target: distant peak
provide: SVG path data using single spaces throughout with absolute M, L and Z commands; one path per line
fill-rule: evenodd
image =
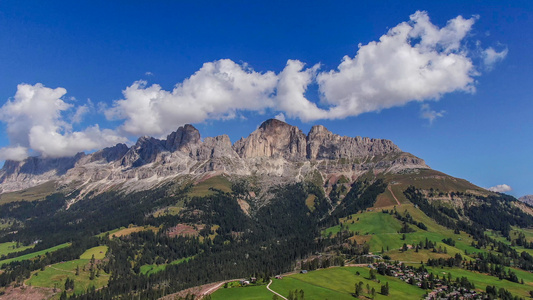
M 322 125 L 314 125 L 311 129 L 308 135 L 310 136 L 313 135 L 321 133 L 331 133 L 327 128 Z
M 287 123 L 279 120 L 277 119 L 268 119 L 261 124 L 259 128 L 265 129 L 270 128 L 272 128 L 284 126 L 292 126 Z

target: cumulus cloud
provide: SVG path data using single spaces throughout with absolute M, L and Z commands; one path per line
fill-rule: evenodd
M 442 110 L 438 112 L 430 108 L 429 104 L 422 104 L 421 107 L 421 117 L 428 120 L 430 124 L 432 124 L 434 120 L 440 117 L 443 117 L 445 112 L 446 111 Z
M 431 23 L 426 12 L 417 12 L 410 16 L 410 22 L 404 22 L 391 29 L 376 42 L 359 47 L 356 57 L 345 56 L 337 71 L 332 71 L 319 74 L 317 78 L 325 103 L 331 106 L 328 112 L 328 118 L 342 118 L 401 105 L 411 101 L 423 101 L 429 99 L 439 99 L 443 94 L 455 91 L 475 92 L 473 76 L 477 74 L 466 50 L 461 47 L 461 42 L 473 25 L 475 18 L 465 19 L 459 16 L 449 21 L 446 26 L 440 29 Z
M 289 60 L 285 68 L 278 76 L 279 80 L 277 87 L 276 99 L 276 109 L 283 111 L 290 117 L 297 117 L 304 121 L 316 120 L 317 119 L 327 118 L 327 112 L 317 107 L 316 104 L 306 99 L 305 94 L 307 88 L 313 81 L 319 66 L 318 64 L 309 69 L 304 70 L 304 63 L 296 60 Z
M 280 113 L 278 114 L 273 118 L 278 120 L 284 122 L 286 121 L 285 116 L 283 113 Z
M 501 193 L 508 192 L 512 190 L 512 189 L 509 185 L 505 184 L 502 184 L 498 185 L 488 188 L 489 191 Z
M 183 124 L 201 122 L 207 119 L 222 119 L 234 116 L 237 110 L 247 110 L 260 111 L 273 106 L 274 102 L 271 96 L 274 92 L 278 80 L 276 75 L 272 72 L 261 73 L 256 72 L 244 65 L 240 65 L 228 59 L 224 59 L 213 62 L 205 63 L 201 69 L 178 85 L 171 91 L 166 91 L 156 84 L 147 87 L 145 81 L 138 81 L 123 91 L 124 99 L 115 101 L 112 107 L 105 111 L 107 119 L 126 119 L 120 129 L 127 134 L 145 135 L 160 135 L 165 134 Z
M 13 147 L 8 147 L 0 148 L 0 159 L 3 160 L 8 160 L 21 161 L 25 159 L 28 155 L 28 149 L 25 147 L 20 146 L 17 146 Z
M 20 84 L 13 99 L 8 100 L 0 109 L 0 119 L 7 124 L 7 131 L 11 146 L 0 149 L 0 159 L 6 159 L 23 160 L 31 149 L 46 157 L 54 157 L 71 156 L 81 151 L 95 149 L 125 141 L 126 139 L 119 136 L 112 130 L 100 130 L 97 124 L 82 131 L 72 131 L 72 124 L 66 121 L 61 113 L 74 109 L 74 105 L 66 102 L 61 98 L 67 93 L 64 88 L 51 89 L 39 84 L 32 85 L 26 84 Z M 81 116 L 88 108 L 80 105 L 76 110 L 72 121 L 81 121 Z
M 506 47 L 503 51 L 498 52 L 491 47 L 489 47 L 482 52 L 483 62 L 485 66 L 488 70 L 492 69 L 496 63 L 504 59 L 508 53 L 508 49 Z

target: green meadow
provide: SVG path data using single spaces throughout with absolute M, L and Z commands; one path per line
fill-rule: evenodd
M 368 284 L 370 289 L 374 288 L 376 292 L 375 299 L 420 299 L 426 292 L 419 288 L 392 277 L 388 277 L 377 275 L 377 281 L 369 280 L 369 269 L 361 267 L 334 267 L 309 272 L 306 274 L 297 274 L 286 276 L 282 279 L 274 279 L 270 288 L 284 296 L 288 297 L 290 291 L 299 290 L 303 290 L 305 299 L 316 300 L 328 299 L 332 300 L 355 299 L 352 295 L 355 289 L 355 284 L 363 281 L 364 291 L 363 296 L 370 297 L 371 293 L 367 293 L 366 285 Z M 274 294 L 268 291 L 265 286 L 253 286 L 247 287 L 221 288 L 212 294 L 212 299 L 216 300 L 221 299 L 272 299 Z M 381 286 L 387 282 L 389 283 L 390 296 L 385 296 L 380 294 Z
M 231 183 L 225 176 L 219 175 L 220 176 L 215 176 L 207 179 L 194 185 L 188 195 L 192 197 L 196 196 L 201 197 L 213 194 L 214 192 L 210 189 L 212 188 L 221 190 L 225 192 L 231 192 Z
M 99 259 L 100 260 L 105 258 L 105 255 L 108 249 L 108 247 L 106 246 L 96 246 L 98 247 L 94 247 L 87 250 L 80 256 L 80 259 L 90 259 L 94 256 L 95 259 Z
M 171 262 L 168 264 L 164 264 L 158 265 L 154 264 L 150 265 L 144 265 L 140 267 L 140 272 L 143 274 L 150 275 L 158 272 L 163 270 L 169 265 L 178 264 L 189 261 L 189 260 L 193 258 L 194 257 L 185 257 L 187 258 L 182 258 Z
M 107 285 L 110 276 L 101 269 L 99 273 L 92 281 L 90 278 L 90 259 L 79 259 L 55 264 L 48 266 L 43 270 L 34 271 L 29 279 L 25 283 L 32 286 L 38 287 L 57 288 L 64 291 L 65 282 L 67 278 L 74 279 L 74 290 L 69 292 L 69 294 L 76 293 L 80 293 L 85 291 L 92 286 L 99 288 Z M 79 274 L 76 276 L 76 269 L 79 268 Z
M 34 247 L 34 245 L 26 246 L 19 246 L 17 249 L 17 243 L 15 242 L 8 242 L 4 243 L 0 243 L 0 256 L 2 255 L 6 255 L 14 252 L 18 252 L 23 251 L 30 248 Z
M 423 230 L 412 224 L 408 225 L 415 232 L 405 233 L 405 241 L 403 238 L 404 234 L 399 233 L 403 223 L 391 215 L 380 210 L 369 211 L 352 215 L 348 218 L 341 218 L 341 225 L 336 226 L 325 229 L 322 233 L 325 236 L 337 234 L 341 229 L 348 230 L 354 234 L 353 239 L 359 243 L 367 242 L 370 247 L 370 252 L 379 253 L 383 251 L 392 258 L 396 260 L 419 261 L 425 261 L 429 258 L 454 256 L 457 253 L 462 254 L 484 251 L 471 246 L 472 240 L 466 233 L 454 234 L 454 231 L 440 225 L 412 205 L 404 204 L 405 205 L 395 207 L 400 214 L 404 215 L 408 212 L 416 222 L 422 222 L 427 228 L 427 230 Z M 399 250 L 404 244 L 413 246 L 421 242 L 425 243 L 426 238 L 430 241 L 437 243 L 437 247 L 446 248 L 446 254 L 442 253 L 436 253 L 426 250 L 422 250 L 417 253 L 413 250 L 403 252 Z M 441 240 L 451 238 L 455 241 L 455 246 L 446 245 Z
M 16 257 L 15 258 L 7 259 L 0 261 L 0 266 L 14 261 L 20 261 L 34 258 L 41 255 L 45 254 L 48 252 L 52 252 L 57 250 L 63 248 L 70 246 L 70 243 L 65 243 L 60 245 L 46 249 L 40 251 L 34 252 Z

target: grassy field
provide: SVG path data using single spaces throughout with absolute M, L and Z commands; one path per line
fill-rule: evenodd
M 3 204 L 16 201 L 33 201 L 45 199 L 46 196 L 50 195 L 56 191 L 55 183 L 54 181 L 50 181 L 43 184 L 34 187 L 19 191 L 14 192 L 4 193 L 0 195 L 0 204 Z
M 118 237 L 124 236 L 137 232 L 145 230 L 150 230 L 154 231 L 154 232 L 158 230 L 158 228 L 152 226 L 144 227 L 137 226 L 133 226 L 129 225 L 131 226 L 127 228 L 123 227 L 106 232 L 97 235 L 98 237 L 102 237 L 108 234 L 110 239 Z
M 175 264 L 179 264 L 188 261 L 194 257 L 186 257 L 188 258 L 184 258 L 173 261 L 171 263 L 167 264 L 155 265 L 156 264 L 150 265 L 144 265 L 140 267 L 140 273 L 150 275 L 158 272 L 163 270 L 168 266 L 166 265 Z
M 224 299 L 232 300 L 233 299 L 248 299 L 253 300 L 272 299 L 274 294 L 267 290 L 265 285 L 261 286 L 251 286 L 232 288 L 221 288 L 211 295 L 213 300 Z
M 516 227 L 512 227 L 513 229 L 510 233 L 511 240 L 516 240 L 519 234 L 523 233 L 527 241 L 530 242 L 533 240 L 533 229 L 520 228 Z M 487 235 L 496 240 L 504 243 L 510 246 L 512 245 L 511 241 L 507 240 L 507 238 L 503 237 L 499 232 L 495 232 L 491 230 L 485 232 Z M 520 246 L 514 245 L 516 246 L 511 246 L 520 253 L 520 252 L 524 251 L 530 254 L 531 255 L 533 255 L 533 249 L 528 249 L 522 246 Z
M 367 284 L 376 290 L 376 295 L 375 299 L 414 299 L 421 298 L 425 291 L 415 286 L 409 285 L 402 281 L 392 277 L 387 277 L 378 275 L 377 278 L 380 282 L 369 280 L 369 269 L 360 267 L 334 267 L 310 272 L 306 274 L 297 274 L 286 276 L 280 280 L 274 280 L 270 287 L 275 291 L 287 297 L 290 291 L 298 290 L 303 290 L 305 298 L 311 300 L 335 299 L 344 300 L 354 299 L 353 295 L 355 283 L 363 282 L 365 292 L 364 296 L 371 296 L 366 291 Z M 273 294 L 268 291 L 265 286 L 253 286 L 255 287 L 221 288 L 212 294 L 212 299 L 272 299 Z M 390 292 L 390 296 L 385 296 L 379 294 L 381 287 L 385 282 L 389 282 Z M 358 271 L 360 275 L 356 275 Z
M 94 258 L 99 260 L 104 259 L 106 253 L 108 249 L 108 247 L 106 246 L 96 246 L 98 247 L 94 247 L 87 250 L 80 256 L 80 259 L 86 259 L 90 260 L 94 254 Z
M 39 251 L 20 256 L 13 258 L 0 261 L 0 265 L 9 263 L 13 261 L 20 261 L 33 258 L 44 254 L 48 252 L 52 252 L 57 250 L 63 248 L 70 246 L 70 243 L 66 243 L 54 247 Z
M 503 288 L 508 290 L 515 295 L 526 298 L 529 298 L 529 291 L 533 289 L 533 275 L 532 273 L 516 269 L 512 269 L 517 275 L 519 279 L 524 279 L 525 284 L 516 283 L 506 280 L 500 280 L 496 277 L 466 270 L 457 268 L 433 268 L 427 267 L 428 271 L 437 275 L 441 276 L 450 272 L 454 279 L 458 277 L 466 277 L 475 284 L 476 289 L 484 292 L 487 285 L 496 286 L 498 289 L 503 287 Z
M 30 248 L 34 247 L 34 245 L 26 246 L 21 246 L 17 248 L 16 245 L 18 244 L 15 242 L 7 242 L 5 243 L 0 243 L 0 256 L 2 255 L 6 255 L 14 252 L 18 252 L 23 251 Z
M 181 206 L 170 206 L 158 210 L 152 214 L 155 217 L 159 217 L 167 215 L 178 215 L 182 208 Z
M 402 223 L 392 215 L 383 213 L 379 210 L 369 211 L 349 216 L 351 217 L 341 219 L 341 224 L 327 229 L 322 232 L 323 236 L 333 235 L 339 232 L 342 224 L 343 230 L 349 230 L 354 233 L 353 239 L 359 243 L 367 242 L 370 246 L 370 251 L 375 253 L 377 252 L 381 253 L 382 249 L 392 258 L 396 260 L 413 261 L 425 261 L 429 258 L 447 257 L 455 255 L 457 253 L 463 254 L 483 251 L 471 246 L 472 239 L 465 233 L 456 234 L 451 230 L 440 225 L 412 205 L 408 204 L 396 207 L 397 211 L 404 216 L 407 212 L 412 216 L 415 221 L 424 223 L 428 230 L 423 230 L 412 224 L 408 225 L 415 231 L 410 233 L 405 233 L 405 240 L 403 240 L 403 234 L 398 233 L 402 227 Z M 415 245 L 421 242 L 425 242 L 426 238 L 430 241 L 437 243 L 437 247 L 446 248 L 448 254 L 440 253 L 436 253 L 426 250 L 422 250 L 417 253 L 413 250 L 409 250 L 405 252 L 399 250 L 404 244 L 409 245 Z M 445 244 L 441 241 L 447 238 L 451 238 L 456 242 L 454 247 Z M 388 207 L 389 210 L 394 207 Z
M 218 175 L 220 176 L 215 176 L 207 179 L 194 185 L 188 195 L 192 197 L 196 196 L 201 197 L 215 193 L 209 189 L 213 188 L 221 190 L 225 192 L 231 192 L 231 183 L 224 175 Z
M 80 259 L 76 260 L 54 264 L 46 267 L 44 271 L 39 270 L 32 272 L 31 278 L 24 282 L 28 285 L 39 287 L 57 288 L 64 291 L 65 282 L 67 278 L 73 279 L 75 283 L 74 286 L 74 293 L 81 293 L 87 290 L 91 286 L 98 288 L 105 286 L 109 279 L 109 275 L 102 270 L 100 271 L 99 275 L 92 280 L 90 278 L 90 272 L 89 270 L 90 266 L 89 259 Z M 76 270 L 79 266 L 79 275 L 76 275 Z M 55 298 L 59 298 L 57 294 Z

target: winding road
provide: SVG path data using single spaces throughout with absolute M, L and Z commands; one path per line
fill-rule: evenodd
M 270 286 L 273 281 L 271 279 L 270 281 L 266 288 L 271 292 L 283 299 L 288 300 L 287 298 L 276 292 L 271 289 L 270 290 Z

